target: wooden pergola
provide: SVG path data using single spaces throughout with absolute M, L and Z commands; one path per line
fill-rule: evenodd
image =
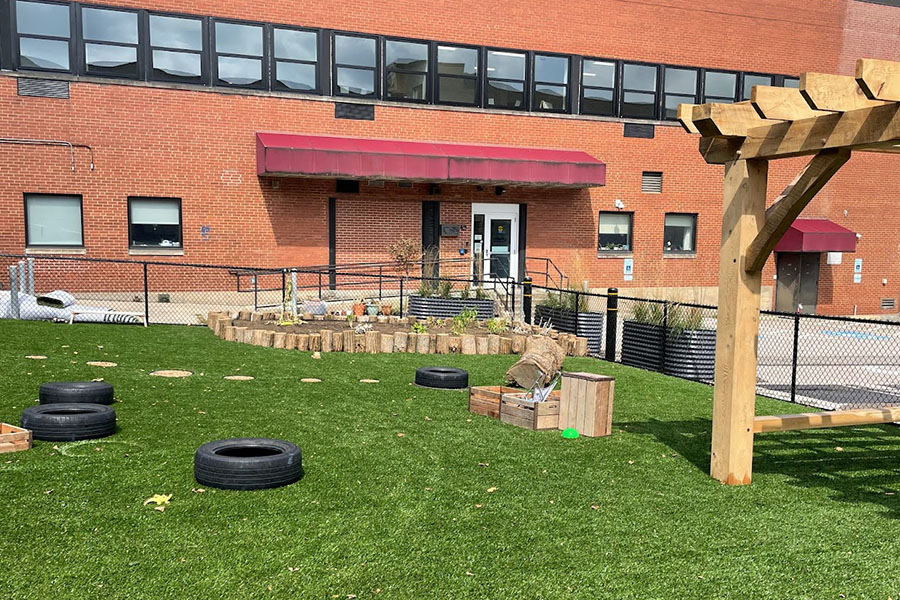
M 857 63 L 856 77 L 815 73 L 802 74 L 799 89 L 754 86 L 750 101 L 732 104 L 679 105 L 678 118 L 688 132 L 700 135 L 700 152 L 708 163 L 725 165 L 711 461 L 710 475 L 728 485 L 751 483 L 754 433 L 900 421 L 900 408 L 837 411 L 776 416 L 755 417 L 757 354 L 762 270 L 773 248 L 816 194 L 849 159 L 852 151 L 900 153 L 900 62 L 861 58 Z M 799 156 L 813 158 L 766 210 L 768 161 Z

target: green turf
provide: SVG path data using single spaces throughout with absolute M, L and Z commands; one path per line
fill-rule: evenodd
M 712 388 L 589 359 L 568 359 L 564 367 L 616 376 L 614 436 L 565 440 L 556 432 L 529 432 L 468 413 L 465 393 L 423 390 L 409 385 L 416 366 L 443 363 L 469 369 L 472 384 L 498 384 L 512 357 L 331 354 L 314 361 L 309 354 L 225 343 L 204 328 L 15 323 L 0 321 L 0 420 L 17 423 L 22 409 L 34 404 L 41 381 L 103 377 L 116 386 L 119 432 L 107 440 L 69 444 L 37 443 L 34 450 L 0 457 L 0 598 L 44 599 L 459 598 L 661 598 L 885 599 L 900 596 L 900 467 L 900 432 L 891 426 L 774 434 L 757 438 L 754 485 L 727 488 L 707 477 Z M 205 441 L 234 436 L 266 436 L 292 440 L 303 448 L 306 476 L 296 485 L 266 492 L 193 491 L 192 452 Z M 189 369 L 195 376 L 182 380 L 155 379 L 146 373 L 157 368 Z M 165 513 L 141 504 L 153 494 L 174 494 Z M 759 413 L 796 412 L 796 407 L 761 399 Z M 119 367 L 104 369 L 84 365 L 87 360 L 114 360 Z M 224 374 L 255 375 L 252 382 L 223 381 Z M 321 377 L 323 384 L 300 384 L 300 377 Z M 359 378 L 380 378 L 380 384 L 359 384 Z M 45 354 L 47 361 L 27 360 L 28 354 Z

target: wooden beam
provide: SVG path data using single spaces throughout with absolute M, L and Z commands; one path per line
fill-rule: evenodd
M 874 107 L 886 104 L 882 101 L 870 99 L 861 88 L 854 77 L 819 73 L 805 73 L 800 76 L 800 91 L 811 107 L 818 110 L 843 112 Z
M 711 103 L 694 106 L 692 112 L 692 123 L 699 133 L 705 136 L 719 137 L 723 136 L 734 137 L 744 137 L 749 129 L 768 124 L 775 124 L 779 121 L 769 121 L 761 118 L 749 101 L 737 103 L 727 104 Z
M 751 103 L 762 118 L 778 120 L 794 120 L 814 117 L 829 113 L 813 109 L 798 89 L 790 88 L 766 86 L 753 86 L 751 93 Z
M 753 430 L 757 363 L 757 344 L 760 305 L 761 271 L 747 272 L 744 263 L 747 249 L 762 229 L 765 215 L 768 162 L 737 160 L 725 165 L 722 239 L 720 264 L 711 460 L 710 475 L 726 484 L 750 484 L 752 476 Z
M 832 427 L 879 424 L 896 422 L 900 421 L 900 407 L 889 407 L 880 409 L 862 409 L 792 414 L 773 416 L 763 416 L 755 417 L 753 427 L 754 433 L 762 433 Z
M 693 122 L 693 110 L 696 105 L 692 104 L 679 104 L 677 108 L 677 117 L 681 125 L 688 133 L 697 134 L 699 131 Z
M 900 101 L 900 62 L 871 59 L 858 59 L 856 67 L 856 79 L 860 87 L 868 97 L 888 101 Z
M 747 249 L 745 269 L 751 272 L 760 271 L 764 266 L 770 254 L 794 221 L 814 197 L 831 178 L 850 158 L 850 150 L 843 148 L 822 151 L 814 157 L 795 179 L 779 196 L 766 213 L 765 225 Z

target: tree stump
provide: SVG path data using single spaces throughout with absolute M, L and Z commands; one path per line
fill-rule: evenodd
M 386 333 L 381 335 L 381 346 L 380 351 L 383 353 L 393 353 L 394 349 L 394 336 Z
M 329 329 L 324 329 L 320 331 L 321 343 L 321 352 L 332 352 L 332 348 L 333 346 L 332 341 L 333 335 L 333 331 Z
M 343 343 L 343 348 L 344 352 L 350 353 L 354 353 L 356 349 L 355 346 L 355 334 L 352 329 L 348 329 L 342 333 Z
M 355 351 L 358 353 L 364 353 L 366 350 L 365 338 L 365 334 L 354 334 L 355 344 Z
M 293 350 L 297 349 L 297 334 L 291 333 L 287 333 L 285 337 L 284 348 L 287 349 Z
M 235 341 L 241 343 L 247 343 L 246 338 L 246 334 L 249 328 L 245 327 L 234 327 L 235 331 L 234 333 L 235 337 Z
M 285 348 L 285 339 L 287 334 L 284 332 L 274 332 L 273 341 L 273 347 L 282 349 Z
M 313 352 L 321 351 L 321 334 L 309 334 L 309 350 Z
M 235 341 L 236 337 L 236 327 L 232 326 L 226 326 L 224 330 L 224 339 L 227 341 Z
M 405 352 L 407 348 L 408 340 L 408 333 L 400 331 L 393 334 L 394 341 L 393 345 L 396 352 Z
M 588 356 L 588 339 L 584 337 L 578 337 L 577 340 L 575 355 L 581 357 Z
M 343 349 L 343 334 L 339 331 L 334 331 L 332 337 L 332 352 L 341 352 Z
M 262 321 L 262 313 L 257 312 L 253 312 L 251 315 L 250 320 L 251 321 L 253 322 Z
M 430 334 L 418 334 L 416 341 L 416 352 L 420 354 L 430 354 Z
M 254 344 L 265 347 L 271 347 L 273 343 L 274 339 L 274 332 L 266 330 L 256 330 L 255 335 Z
M 460 336 L 450 336 L 448 344 L 449 348 L 449 353 L 454 354 L 459 354 L 461 350 L 461 340 Z
M 416 351 L 418 334 L 414 333 L 409 333 L 408 338 L 406 351 L 409 353 L 415 353 Z
M 500 354 L 500 336 L 495 334 L 488 335 L 488 353 L 493 355 Z
M 478 355 L 487 355 L 489 352 L 489 341 L 487 336 L 478 336 L 476 339 L 476 351 Z
M 309 334 L 297 334 L 297 349 L 301 351 L 309 351 Z
M 499 345 L 499 353 L 505 355 L 512 354 L 512 338 L 501 337 Z
M 450 337 L 449 334 L 442 334 L 436 334 L 435 349 L 436 354 L 449 354 L 449 341 Z
M 565 355 L 559 344 L 547 337 L 530 337 L 526 343 L 525 354 L 507 371 L 506 376 L 508 381 L 526 389 L 531 388 L 536 382 L 541 386 L 549 385 L 555 375 L 561 368 Z
M 380 352 L 381 340 L 381 334 L 376 331 L 370 331 L 365 333 L 365 340 L 366 352 L 370 354 L 376 354 Z
M 477 345 L 475 336 L 470 334 L 466 334 L 461 336 L 461 353 L 464 355 L 473 355 L 477 353 Z
M 252 316 L 252 311 L 246 310 L 241 310 L 238 314 L 237 320 L 247 321 L 251 320 Z

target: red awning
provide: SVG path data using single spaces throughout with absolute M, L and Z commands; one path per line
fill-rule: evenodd
M 857 239 L 856 233 L 837 224 L 827 219 L 797 219 L 775 247 L 775 252 L 855 252 Z
M 606 165 L 583 151 L 389 140 L 269 133 L 259 132 L 257 136 L 258 175 L 367 179 L 410 180 L 428 182 L 450 182 L 498 185 L 502 184 L 575 187 L 579 188 L 605 185 Z

